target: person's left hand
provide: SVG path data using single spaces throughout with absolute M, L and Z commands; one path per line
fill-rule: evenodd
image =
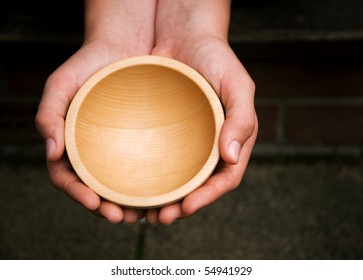
M 147 222 L 151 224 L 169 224 L 177 220 L 191 215 L 200 209 L 212 203 L 226 193 L 236 188 L 240 183 L 248 163 L 257 136 L 258 124 L 254 106 L 254 99 L 255 85 L 249 75 L 225 40 L 212 35 L 204 34 L 191 35 L 192 31 L 186 37 L 175 35 L 171 41 L 165 42 L 157 42 L 152 54 L 174 58 L 190 66 L 200 72 L 210 83 L 219 97 L 225 110 L 226 118 L 221 131 L 219 144 L 221 159 L 213 175 L 200 187 L 185 197 L 182 201 L 157 209 L 148 209 L 146 215 Z M 177 32 L 174 34 L 182 34 Z

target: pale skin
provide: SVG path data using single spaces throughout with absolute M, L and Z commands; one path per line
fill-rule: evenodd
M 144 216 L 149 224 L 170 224 L 178 219 L 187 217 L 213 202 L 239 185 L 247 166 L 257 135 L 258 126 L 254 105 L 254 83 L 229 46 L 227 40 L 230 3 L 225 0 L 140 0 L 136 1 L 130 0 L 119 1 L 87 0 L 85 7 L 85 39 L 81 48 L 48 78 L 36 118 L 36 125 L 46 144 L 47 165 L 50 178 L 53 185 L 94 213 L 105 218 L 113 223 L 124 222 L 131 225 Z M 137 210 L 119 206 L 103 199 L 82 183 L 72 169 L 65 153 L 64 140 L 64 123 L 67 110 L 74 95 L 80 86 L 95 72 L 110 63 L 126 57 L 151 54 L 170 57 L 185 63 L 199 71 L 211 84 L 222 102 L 227 119 L 223 125 L 219 143 L 221 156 L 220 162 L 215 172 L 204 185 L 188 195 L 181 201 L 158 209 Z

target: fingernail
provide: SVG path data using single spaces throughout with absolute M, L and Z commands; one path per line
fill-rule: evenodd
M 235 163 L 238 163 L 241 150 L 241 145 L 235 140 L 231 142 L 229 146 L 229 153 Z
M 176 219 L 174 220 L 173 220 L 170 222 L 166 224 L 165 225 L 165 226 L 169 226 L 173 224 L 177 219 Z
M 52 156 L 54 153 L 56 149 L 56 145 L 54 140 L 55 139 L 50 138 L 46 139 L 46 158 L 49 160 Z

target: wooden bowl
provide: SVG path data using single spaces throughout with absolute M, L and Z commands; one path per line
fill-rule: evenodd
M 78 91 L 71 104 L 66 118 L 65 137 L 66 147 L 69 159 L 75 171 L 84 183 L 105 199 L 127 207 L 144 208 L 159 207 L 179 200 L 203 184 L 213 172 L 219 159 L 219 151 L 218 146 L 220 130 L 224 120 L 224 113 L 218 97 L 207 81 L 197 72 L 185 64 L 168 58 L 153 56 L 143 56 L 122 60 L 104 68 L 92 76 Z

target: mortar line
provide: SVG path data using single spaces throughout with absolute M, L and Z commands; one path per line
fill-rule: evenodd
M 137 240 L 135 248 L 135 252 L 134 259 L 137 260 L 142 260 L 144 256 L 145 239 L 147 227 L 147 225 L 145 221 L 142 220 L 138 223 L 140 224 L 140 228 L 138 233 Z
M 278 113 L 276 125 L 276 136 L 277 144 L 281 144 L 285 143 L 286 139 L 285 135 L 286 125 L 286 105 L 284 102 L 280 102 L 282 103 L 278 104 Z
M 327 98 L 321 97 L 266 97 L 264 98 L 256 98 L 255 102 L 260 105 L 273 104 L 278 104 L 283 103 L 289 105 L 325 105 L 323 106 L 340 105 L 361 106 L 363 103 L 363 97 L 349 97 L 351 98 L 346 97 L 342 98 L 338 97 L 325 97 Z

